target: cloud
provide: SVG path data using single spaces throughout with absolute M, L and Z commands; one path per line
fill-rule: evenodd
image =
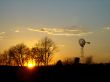
M 22 28 L 18 27 L 14 27 L 9 30 L 12 32 L 19 33 L 22 29 L 23 31 L 23 26 Z
M 110 30 L 110 27 L 105 27 L 102 29 L 106 30 Z
M 29 31 L 42 32 L 49 34 L 58 33 L 60 33 L 64 31 L 63 29 L 50 28 L 42 28 L 36 29 L 32 28 L 28 28 Z
M 5 38 L 2 36 L 6 33 L 4 32 L 0 32 L 0 39 L 1 39 Z
M 15 30 L 16 31 L 13 31 L 17 33 L 21 31 L 19 30 Z
M 36 29 L 32 28 L 28 28 L 29 31 L 40 32 L 45 32 L 49 34 L 51 33 L 51 31 L 49 32 L 50 31 L 45 28 Z
M 0 32 L 0 36 L 1 35 L 5 34 L 5 32 Z
M 64 47 L 66 45 L 60 44 L 56 46 L 60 47 Z
M 33 27 L 26 29 L 30 31 L 39 32 L 46 33 L 50 35 L 61 36 L 82 36 L 94 33 L 92 32 L 82 30 L 79 28 L 67 27 L 53 28 L 31 28 Z

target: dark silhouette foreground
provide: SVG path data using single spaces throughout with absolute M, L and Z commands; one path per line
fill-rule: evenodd
M 108 82 L 110 75 L 110 66 L 109 64 L 105 65 L 104 64 L 94 65 L 96 64 L 92 65 L 86 65 L 76 64 L 74 65 L 64 65 L 66 66 L 61 65 L 51 66 L 35 67 L 31 69 L 30 69 L 26 67 L 19 67 L 5 66 L 1 66 L 0 69 L 0 82 L 6 81 L 11 82 L 9 81 L 13 82 L 11 81 L 17 82 L 15 81 L 20 82 L 72 82 L 83 81 L 81 82 L 85 81 L 89 82 L 90 81 L 94 82 L 99 81 L 97 82 L 102 81 Z

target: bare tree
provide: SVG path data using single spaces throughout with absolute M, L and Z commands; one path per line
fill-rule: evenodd
M 32 57 L 35 57 L 36 61 L 37 59 L 38 65 L 41 61 L 44 65 L 48 65 L 51 60 L 53 55 L 56 51 L 57 48 L 55 44 L 50 38 L 46 37 L 44 38 L 36 44 L 34 48 L 32 50 L 35 56 Z
M 5 51 L 4 52 L 0 54 L 0 65 L 8 65 L 8 53 L 9 52 Z
M 23 66 L 25 58 L 26 58 L 26 56 L 30 54 L 30 50 L 27 46 L 22 43 L 21 44 L 17 44 L 17 45 L 10 48 L 9 51 L 9 63 L 14 60 L 17 64 L 19 66 Z
M 32 48 L 31 53 L 32 51 L 31 57 L 32 59 L 36 59 L 35 60 L 38 65 L 38 66 L 44 62 L 43 59 L 43 57 L 44 51 L 42 47 L 41 49 L 39 44 L 36 44 L 35 47 Z
M 11 47 L 11 49 L 10 47 L 8 51 L 6 51 L 2 54 L 0 54 L 0 64 L 7 65 L 12 65 L 10 66 L 14 65 L 15 67 L 15 65 L 19 66 L 23 66 L 24 65 L 24 61 L 27 62 L 28 62 L 29 59 L 36 60 L 36 62 L 38 65 L 38 66 L 42 64 L 47 65 L 48 65 L 52 58 L 54 53 L 55 53 L 57 48 L 55 44 L 50 38 L 46 37 L 44 38 L 35 45 L 31 50 L 30 52 L 30 50 L 27 46 L 22 43 L 21 44 L 17 44 L 17 45 Z
M 48 65 L 48 64 L 51 60 L 53 55 L 56 51 L 57 48 L 55 44 L 52 40 L 53 39 L 51 39 L 47 37 L 45 37 L 45 38 L 41 40 L 41 45 L 43 49 L 44 47 L 44 52 L 43 57 L 44 61 L 44 65 Z
M 3 54 L 0 54 L 0 65 L 4 65 L 4 58 Z

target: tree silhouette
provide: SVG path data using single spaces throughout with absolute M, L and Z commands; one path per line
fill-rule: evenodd
M 31 55 L 32 59 L 35 59 L 37 64 L 38 64 L 38 66 L 44 62 L 43 60 L 43 56 L 44 52 L 43 54 L 44 51 L 42 47 L 41 49 L 37 43 L 35 46 L 36 47 L 33 47 L 31 51 L 33 53 Z
M 14 60 L 17 64 L 19 66 L 23 66 L 25 58 L 27 57 L 25 56 L 30 54 L 30 51 L 28 47 L 22 43 L 21 44 L 17 44 L 17 45 L 10 48 L 9 51 L 9 63 Z
M 3 52 L 5 53 L 0 54 L 0 65 L 7 65 L 8 63 L 8 52 L 6 51 Z
M 45 38 L 41 40 L 41 44 L 42 48 L 45 48 L 43 49 L 44 51 L 43 57 L 44 61 L 44 65 L 48 65 L 48 64 L 51 60 L 53 55 L 56 51 L 57 48 L 55 44 L 52 40 L 53 39 L 51 39 L 47 37 L 45 37 Z
M 55 44 L 50 38 L 46 37 L 44 38 L 35 45 L 36 46 L 32 48 L 32 52 L 34 56 L 33 56 L 36 60 L 39 66 L 39 63 L 43 63 L 44 65 L 48 65 L 48 64 L 51 60 L 53 55 L 55 52 L 57 48 Z
M 0 55 L 0 65 L 4 65 L 19 66 L 25 66 L 23 65 L 27 62 L 28 64 L 28 60 L 35 60 L 36 64 L 38 64 L 38 66 L 44 64 L 42 65 L 46 65 L 44 66 L 48 65 L 51 60 L 53 56 L 56 51 L 57 48 L 55 44 L 50 38 L 46 37 L 41 40 L 32 48 L 31 49 L 26 46 L 25 44 L 21 43 L 11 47 L 6 51 L 5 51 L 1 54 Z

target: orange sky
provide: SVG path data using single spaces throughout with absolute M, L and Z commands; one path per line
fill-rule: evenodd
M 10 47 L 19 43 L 23 43 L 30 47 L 33 47 L 36 42 L 46 36 L 50 37 L 58 46 L 59 50 L 55 55 L 54 60 L 55 58 L 55 61 L 59 59 L 63 59 L 66 57 L 73 57 L 80 56 L 80 47 L 77 41 L 81 38 L 85 38 L 86 41 L 90 41 L 91 43 L 90 45 L 86 45 L 84 50 L 85 52 L 85 56 L 93 56 L 94 61 L 97 62 L 109 62 L 110 60 L 110 43 L 109 45 L 110 39 L 110 2 L 109 0 L 105 0 L 101 1 L 97 0 L 90 1 L 84 0 L 85 1 L 79 0 L 51 0 L 4 0 L 0 0 L 0 49 L 1 53 L 4 50 L 8 49 Z

